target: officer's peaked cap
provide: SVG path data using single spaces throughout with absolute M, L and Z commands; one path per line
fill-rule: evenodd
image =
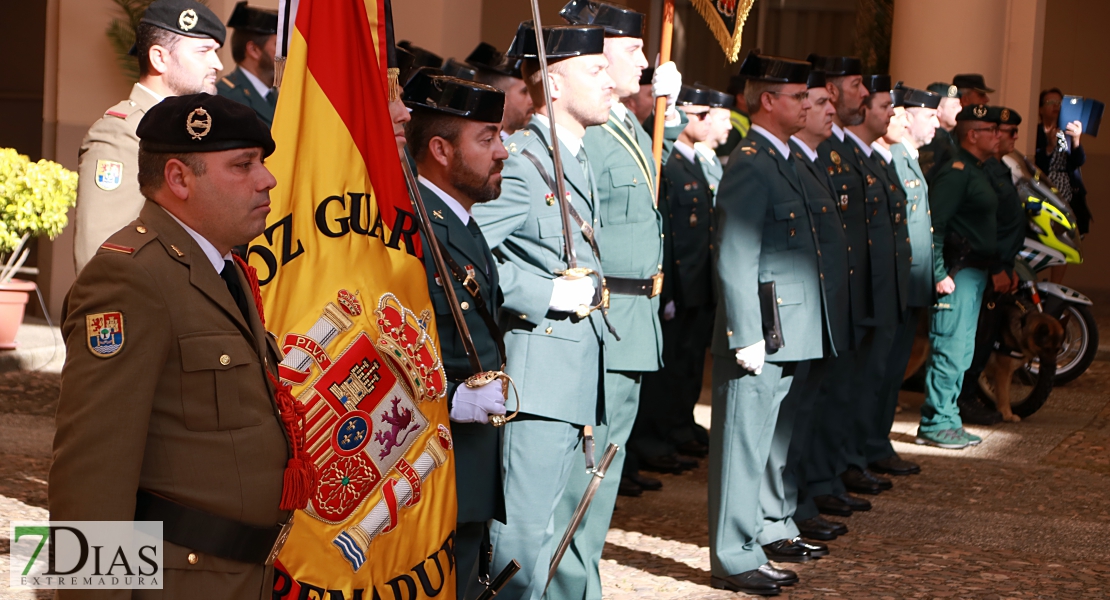
M 243 148 L 261 147 L 265 158 L 275 151 L 275 143 L 266 124 L 257 117 L 253 109 L 238 102 L 219 96 L 200 93 L 183 96 L 168 97 L 150 109 L 138 124 L 137 134 L 140 139 L 140 149 L 147 152 L 162 153 L 189 153 L 212 152 Z
M 892 93 L 900 95 L 901 105 L 907 107 L 919 107 L 937 109 L 942 96 L 934 92 L 907 87 L 900 82 L 895 87 Z
M 772 83 L 795 83 L 806 84 L 812 67 L 810 63 L 791 59 L 759 54 L 759 50 L 752 50 L 747 56 L 741 65 L 740 74 L 745 76 L 748 81 L 758 81 Z
M 811 71 L 807 80 L 807 89 L 822 88 L 826 86 L 827 79 L 824 71 L 814 69 Z
M 278 23 L 278 14 L 276 10 L 272 10 L 249 6 L 247 0 L 242 0 L 236 4 L 230 18 L 227 23 L 227 27 L 266 35 L 272 35 L 277 33 Z
M 548 61 L 586 55 L 602 54 L 604 50 L 604 30 L 601 26 L 578 25 L 543 27 L 546 56 Z M 514 58 L 534 59 L 538 57 L 537 42 L 532 21 L 525 21 L 520 24 L 507 56 Z
M 827 77 L 836 77 L 856 75 L 862 75 L 862 62 L 858 57 L 842 56 L 824 56 L 816 54 L 811 54 L 807 57 L 807 61 L 812 64 L 814 69 L 824 71 Z
M 869 93 L 890 92 L 892 89 L 891 77 L 887 74 L 878 74 L 863 77 L 863 84 Z
M 417 70 L 404 88 L 402 98 L 406 106 L 414 109 L 421 108 L 481 122 L 500 123 L 504 113 L 505 95 L 501 90 L 479 83 L 445 75 L 439 70 L 425 67 Z
M 466 58 L 467 63 L 481 70 L 521 79 L 523 79 L 520 66 L 520 59 L 509 59 L 491 44 L 480 42 L 476 48 Z
M 606 34 L 611 36 L 641 38 L 643 34 L 644 18 L 643 14 L 625 7 L 618 5 L 588 0 L 571 0 L 559 13 L 568 23 L 578 25 L 596 25 L 604 27 Z
M 477 81 L 477 69 L 470 65 L 458 62 L 452 58 L 447 60 L 442 67 L 443 73 L 448 76 L 471 81 Z

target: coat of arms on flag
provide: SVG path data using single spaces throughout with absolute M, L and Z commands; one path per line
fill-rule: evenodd
M 729 62 L 736 62 L 741 46 L 741 38 L 743 27 L 755 0 L 692 0 L 693 4 L 707 23 L 720 44 Z

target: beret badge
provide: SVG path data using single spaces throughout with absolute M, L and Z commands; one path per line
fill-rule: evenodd
M 183 31 L 189 31 L 195 27 L 199 21 L 198 16 L 193 9 L 188 9 L 181 12 L 178 19 L 178 26 Z
M 1003 108 L 1000 114 L 1000 119 L 1003 121 L 1008 121 L 1010 118 L 1010 112 L 1008 108 Z
M 191 135 L 193 140 L 199 140 L 208 135 L 211 130 L 212 124 L 212 116 L 203 108 L 197 108 L 190 113 L 186 119 L 186 126 L 187 132 Z
M 988 111 L 987 107 L 984 105 L 979 105 L 972 109 L 972 113 L 978 118 L 982 118 L 986 116 Z

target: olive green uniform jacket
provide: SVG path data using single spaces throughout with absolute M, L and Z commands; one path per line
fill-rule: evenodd
M 268 127 L 272 127 L 278 95 L 278 89 L 272 89 L 266 97 L 262 97 L 254 86 L 243 73 L 240 66 L 233 71 L 216 82 L 217 94 L 253 108 L 256 114 Z
M 81 273 L 68 296 L 63 332 L 67 353 L 62 375 L 49 489 L 49 506 L 52 520 L 134 521 L 137 490 L 143 489 L 190 507 L 250 525 L 272 527 L 286 521 L 290 514 L 279 509 L 288 445 L 266 373 L 277 374 L 277 347 L 249 300 L 249 318 L 244 318 L 220 275 L 191 236 L 162 208 L 148 200 L 137 219 L 108 239 L 118 250 L 101 249 Z M 248 564 L 207 555 L 166 541 L 164 548 L 164 590 L 138 594 L 134 597 L 196 598 L 270 598 L 272 590 L 272 570 L 260 564 Z M 122 338 L 117 353 L 104 357 L 93 351 L 87 317 L 104 313 L 122 313 Z M 58 591 L 59 599 L 91 597 L 89 590 Z M 128 589 L 96 593 L 97 598 L 131 598 Z M 240 284 L 249 296 L 250 286 L 241 272 Z
M 960 252 L 955 248 L 944 249 L 950 233 L 954 234 L 953 240 L 960 238 L 966 242 L 968 253 L 966 259 L 986 270 L 997 262 L 997 213 L 999 201 L 994 191 L 994 185 L 985 170 L 985 165 L 964 148 L 960 148 L 956 156 L 940 169 L 934 182 L 930 184 L 932 209 L 935 277 L 939 282 L 949 275 L 951 256 Z
M 998 264 L 993 267 L 992 272 L 1004 271 L 1012 274 L 1016 257 L 1023 247 L 1026 227 L 1026 218 L 1023 203 L 1013 182 L 1012 173 L 1009 167 L 996 158 L 992 158 L 985 162 L 985 170 L 991 181 L 998 199 L 997 218 L 997 238 Z
M 145 201 L 139 190 L 137 175 L 139 141 L 136 131 L 139 122 L 150 108 L 160 101 L 142 86 L 134 84 L 129 98 L 108 109 L 91 127 L 82 142 L 78 157 L 78 170 L 79 176 L 76 203 L 74 253 L 75 270 L 78 274 L 107 238 L 137 217 Z
M 458 497 L 458 523 L 484 522 L 494 518 L 504 522 L 505 512 L 501 481 L 501 431 L 488 424 L 451 422 L 455 443 L 455 461 Z M 480 295 L 495 319 L 501 304 L 497 264 L 483 236 L 472 232 L 436 193 L 421 183 L 419 189 L 435 234 L 458 265 L 474 276 Z M 463 346 L 461 334 L 454 321 L 442 283 L 444 277 L 437 273 L 430 249 L 425 249 L 424 255 L 430 296 L 435 310 L 443 364 L 448 377 L 447 397 L 452 399 L 457 386 L 473 373 Z M 448 273 L 447 280 L 451 282 L 483 370 L 501 370 L 503 361 L 494 336 L 477 310 L 475 300 L 452 275 Z

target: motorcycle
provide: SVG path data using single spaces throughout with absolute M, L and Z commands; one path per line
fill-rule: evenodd
M 1038 280 L 1040 273 L 1051 267 L 1082 262 L 1082 251 L 1074 214 L 1067 202 L 1061 199 L 1047 182 L 1047 178 L 1025 157 L 1016 152 L 1004 157 L 1004 161 L 1014 172 L 1018 191 L 1023 198 L 1028 221 L 1027 235 L 1015 265 L 1015 271 L 1021 282 L 1016 295 L 1019 301 L 1057 319 L 1064 330 L 1063 342 L 1056 357 L 1036 357 L 1015 372 L 1011 390 L 1011 407 L 1015 415 L 1024 418 L 1041 409 L 1054 387 L 1074 380 L 1089 368 L 1098 351 L 1099 333 L 1091 308 L 1093 301 L 1077 291 L 1059 284 Z M 989 403 L 995 402 L 992 386 L 985 376 L 979 376 L 978 397 Z M 1021 354 L 1013 351 L 1010 355 L 1021 359 Z

